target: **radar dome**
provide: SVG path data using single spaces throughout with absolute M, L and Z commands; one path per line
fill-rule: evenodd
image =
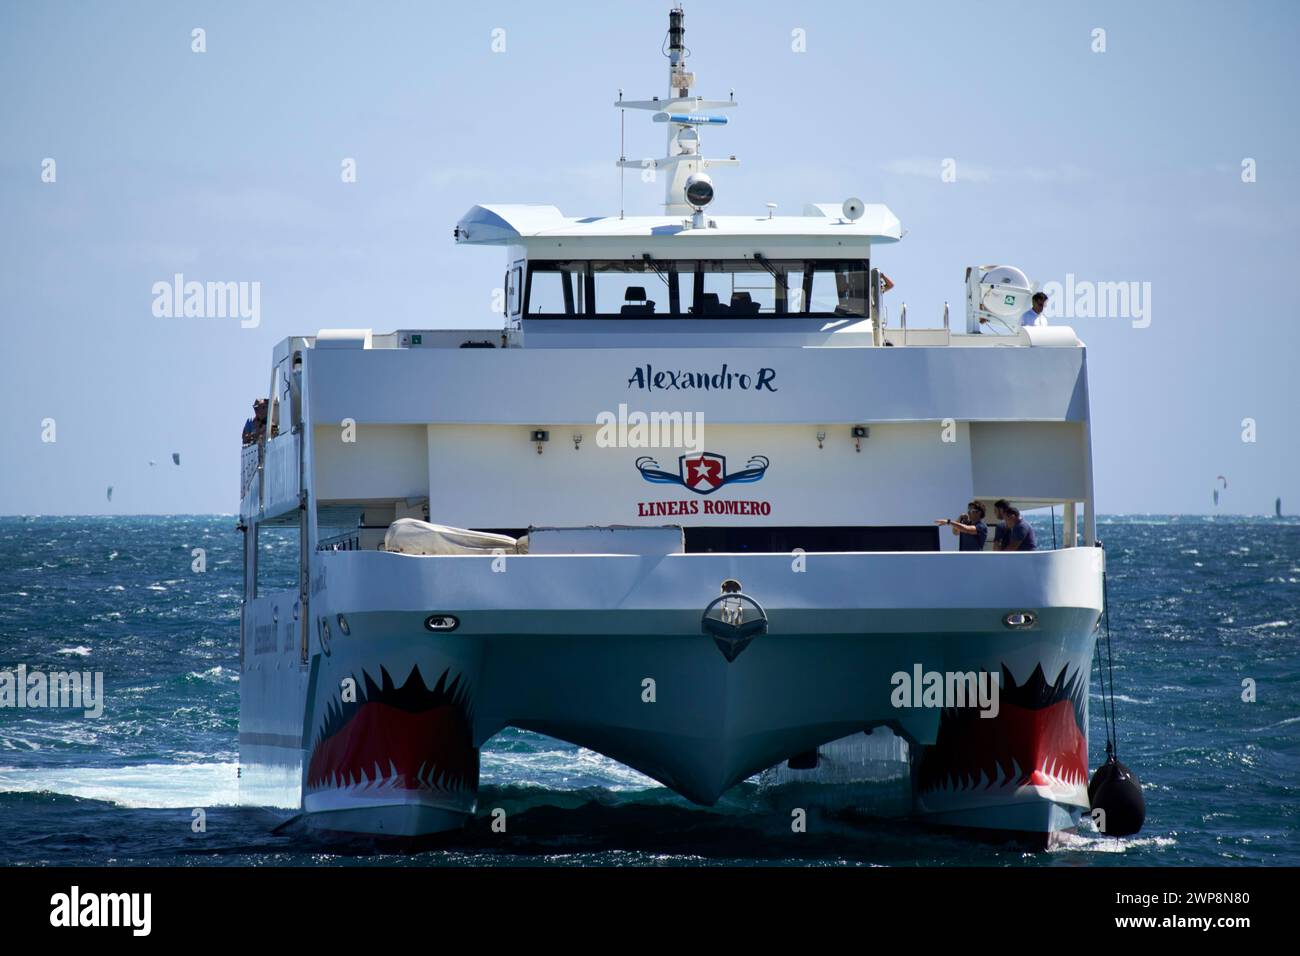
M 1010 266 L 996 266 L 987 270 L 980 278 L 980 304 L 987 311 L 997 316 L 1007 318 L 1019 318 L 1032 304 L 1032 289 L 1030 281 L 1020 269 Z

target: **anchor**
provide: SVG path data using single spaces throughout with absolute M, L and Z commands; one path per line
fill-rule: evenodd
M 755 637 L 768 633 L 768 619 L 765 610 L 755 599 L 743 593 L 739 582 L 729 578 L 721 584 L 723 593 L 709 603 L 704 610 L 701 621 L 702 632 L 713 637 L 716 645 L 728 662 L 733 662 Z

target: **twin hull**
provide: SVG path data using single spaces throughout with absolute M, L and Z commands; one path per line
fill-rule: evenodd
M 300 808 L 312 824 L 333 831 L 411 836 L 457 827 L 476 810 L 480 746 L 507 725 L 532 730 L 590 748 L 631 766 L 700 804 L 710 804 L 735 783 L 792 756 L 877 725 L 887 725 L 911 744 L 914 812 L 935 823 L 1046 834 L 1072 826 L 1086 807 L 1089 670 L 1100 611 L 1103 552 L 1095 547 L 1020 554 L 932 552 L 902 553 L 752 554 L 454 556 L 412 556 L 381 552 L 322 552 L 313 556 L 309 620 L 303 633 L 295 592 L 259 596 L 245 605 L 241 701 L 241 799 L 247 803 Z M 900 706 L 893 674 L 918 672 L 987 672 L 1002 676 L 997 717 L 981 717 L 975 707 Z M 766 608 L 770 627 L 730 664 L 700 627 L 701 612 L 731 577 Z M 453 630 L 431 631 L 425 624 L 436 613 L 456 622 Z M 1033 613 L 1031 626 L 1011 628 L 1008 614 Z

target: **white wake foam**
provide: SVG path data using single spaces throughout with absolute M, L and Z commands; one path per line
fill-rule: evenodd
M 128 808 L 188 808 L 236 805 L 238 801 L 238 782 L 235 763 L 214 763 L 147 764 L 112 768 L 22 768 L 0 767 L 0 792 L 49 792 L 109 802 Z

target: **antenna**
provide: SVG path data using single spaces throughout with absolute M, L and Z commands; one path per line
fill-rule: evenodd
M 670 60 L 670 99 L 675 91 L 677 97 L 688 98 L 694 77 L 685 70 L 684 61 L 689 54 L 684 45 L 684 9 L 679 5 L 670 10 L 667 40 L 667 55 Z
M 860 198 L 854 197 L 850 197 L 843 202 L 842 209 L 844 218 L 851 221 L 855 221 L 863 215 L 865 207 L 863 202 Z
M 684 12 L 679 4 L 671 10 L 663 52 L 670 62 L 669 94 L 667 99 L 654 98 L 643 101 L 625 101 L 621 95 L 615 105 L 621 109 L 653 110 L 653 121 L 667 125 L 667 156 L 657 160 L 630 161 L 622 154 L 618 164 L 624 169 L 633 166 L 667 173 L 664 206 L 669 215 L 694 215 L 698 221 L 700 210 L 713 199 L 713 187 L 706 171 L 712 167 L 739 165 L 734 156 L 727 159 L 707 159 L 701 154 L 698 128 L 727 125 L 727 118 L 708 111 L 736 107 L 733 90 L 728 100 L 708 101 L 690 93 L 695 84 L 695 75 L 687 70 L 684 61 L 691 53 L 684 43 Z
M 624 220 L 625 167 L 626 158 L 625 149 L 625 123 L 626 109 L 620 109 L 620 156 L 619 160 L 620 188 L 620 220 Z M 623 99 L 623 91 L 620 87 L 618 92 L 619 96 L 618 102 L 621 103 Z

